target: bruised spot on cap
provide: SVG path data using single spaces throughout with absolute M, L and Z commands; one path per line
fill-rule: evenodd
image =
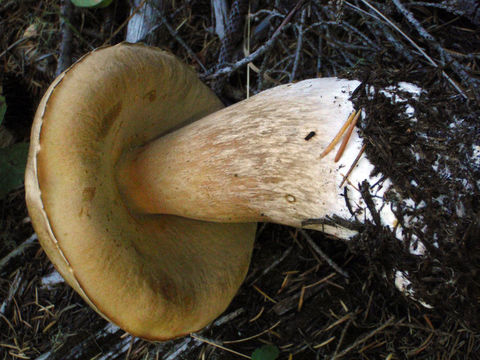
M 143 99 L 148 99 L 149 102 L 153 102 L 156 98 L 157 97 L 157 93 L 155 89 L 152 90 L 146 93 L 143 97 Z
M 84 202 L 88 202 L 92 201 L 94 197 L 96 192 L 96 188 L 94 187 L 85 187 L 83 190 L 82 195 L 82 199 Z
M 99 138 L 104 138 L 120 113 L 122 109 L 122 102 L 120 101 L 115 104 L 105 113 L 101 127 L 99 130 Z

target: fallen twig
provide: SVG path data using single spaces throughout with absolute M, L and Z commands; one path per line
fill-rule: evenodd
M 366 148 L 366 144 L 364 144 L 357 155 L 352 164 L 347 172 L 344 176 L 339 186 L 341 188 L 345 182 L 346 181 L 347 181 L 349 176 L 357 164 L 360 159 Z
M 228 7 L 227 1 L 223 0 L 212 0 L 212 4 L 215 21 L 215 32 L 221 41 L 222 41 L 225 36 L 227 19 Z
M 402 13 L 411 25 L 415 28 L 419 35 L 429 42 L 441 55 L 445 60 L 453 69 L 462 80 L 463 82 L 469 84 L 477 92 L 479 92 L 480 85 L 478 80 L 467 72 L 464 67 L 457 62 L 450 54 L 451 53 L 446 52 L 443 48 L 436 40 L 421 24 L 409 10 L 398 0 L 393 0 L 394 5 L 396 6 L 400 13 Z
M 60 27 L 61 35 L 60 52 L 57 64 L 56 72 L 56 76 L 57 76 L 69 67 L 72 63 L 72 57 L 71 53 L 72 47 L 72 31 L 70 26 L 73 12 L 73 6 L 70 0 L 62 0 L 61 4 L 60 13 Z
M 21 254 L 25 250 L 29 247 L 34 244 L 37 239 L 37 235 L 33 234 L 26 240 L 4 257 L 0 260 L 0 272 L 4 266 L 13 258 Z
M 341 332 L 340 338 L 335 349 L 335 351 L 332 357 L 332 359 L 336 359 L 340 357 L 340 355 L 338 355 L 338 351 L 340 348 L 345 338 L 345 336 L 352 322 L 352 319 L 350 314 L 347 314 L 346 316 L 347 320 L 346 318 L 347 321 Z
M 9 288 L 8 295 L 0 306 L 0 314 L 5 314 L 5 312 L 9 304 L 10 303 L 17 292 L 19 288 L 22 281 L 22 273 L 19 269 L 16 273 L 14 278 Z
M 255 278 L 249 285 L 253 285 L 254 284 L 261 278 L 268 273 L 277 266 L 290 254 L 293 249 L 293 246 L 285 250 L 283 254 L 278 258 L 269 266 L 263 270 L 261 274 L 256 277 Z
M 398 32 L 419 52 L 430 64 L 436 68 L 439 68 L 438 64 L 412 39 L 406 34 L 394 23 L 366 0 L 359 0 L 377 14 L 380 17 L 390 26 Z M 463 97 L 467 99 L 468 98 L 464 92 L 453 79 L 451 79 L 449 75 L 443 70 L 440 71 L 445 78 L 459 93 Z M 345 3 L 355 9 L 359 8 L 345 0 Z
M 301 13 L 300 19 L 300 23 L 297 27 L 298 35 L 297 40 L 297 44 L 295 52 L 295 56 L 293 64 L 293 67 L 290 75 L 289 82 L 293 82 L 296 76 L 297 69 L 299 64 L 300 56 L 302 49 L 303 44 L 304 28 L 305 16 L 306 10 L 304 9 Z
M 195 339 L 199 341 L 218 348 L 223 350 L 234 354 L 247 359 L 251 359 L 251 357 L 236 351 L 228 348 L 218 343 L 218 342 L 192 333 L 190 336 Z
M 253 61 L 263 54 L 272 47 L 278 37 L 295 12 L 297 11 L 301 4 L 302 4 L 303 0 L 299 0 L 295 6 L 290 12 L 277 29 L 269 40 L 265 44 L 261 46 L 255 51 L 248 56 L 242 59 L 231 65 L 228 65 L 222 68 L 217 70 L 211 74 L 206 73 L 203 77 L 206 79 L 214 79 L 222 75 L 231 73 Z
M 343 276 L 347 278 L 349 278 L 349 276 L 347 272 L 339 267 L 336 263 L 321 250 L 315 242 L 305 230 L 300 229 L 299 231 L 300 231 L 307 242 L 318 255 L 331 267 L 337 272 Z
M 269 332 L 278 326 L 281 322 L 281 320 L 280 320 L 275 323 L 275 324 L 268 328 L 262 331 L 261 332 L 249 337 L 236 340 L 223 341 L 224 344 L 228 344 L 239 343 L 251 340 L 259 337 Z
M 21 38 L 10 45 L 4 51 L 0 53 L 0 58 L 4 56 L 6 54 L 11 50 L 22 43 L 32 38 L 33 37 L 25 37 Z
M 125 39 L 126 41 L 135 43 L 146 40 L 147 36 L 151 34 L 152 29 L 158 21 L 158 15 L 162 4 L 162 0 L 148 1 L 146 2 L 142 0 L 135 0 L 132 5 L 131 15 L 128 20 L 127 31 Z M 152 41 L 146 41 L 146 43 L 152 43 Z
M 129 16 L 104 42 L 103 44 L 105 45 L 110 43 L 110 42 L 119 32 L 123 30 L 123 29 L 130 21 L 142 8 L 146 1 L 147 0 L 142 0 L 140 4 L 134 9 L 133 10 Z M 135 41 L 131 40 L 131 41 L 136 42 L 141 40 L 142 39 L 138 39 Z
M 165 17 L 162 13 L 159 13 L 159 17 L 161 20 L 162 24 L 166 27 L 170 34 L 187 52 L 195 61 L 201 67 L 202 71 L 206 72 L 207 70 L 203 63 L 198 57 L 195 53 L 178 34 L 175 30 L 169 23 Z
M 394 317 L 391 317 L 382 325 L 364 336 L 361 337 L 354 341 L 353 343 L 343 350 L 341 352 L 337 353 L 334 359 L 338 359 L 342 357 L 352 350 L 372 337 L 384 329 L 392 325 L 395 319 Z

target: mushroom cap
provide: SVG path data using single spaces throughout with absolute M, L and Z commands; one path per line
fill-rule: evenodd
M 162 340 L 180 336 L 204 327 L 225 309 L 243 281 L 249 264 L 256 228 L 255 224 L 228 224 L 210 223 L 166 215 L 147 215 L 136 212 L 125 204 L 118 190 L 114 169 L 122 154 L 182 125 L 193 121 L 221 108 L 222 104 L 214 94 L 198 80 L 195 74 L 172 55 L 159 49 L 136 44 L 123 43 L 112 47 L 101 48 L 86 55 L 54 81 L 42 99 L 34 120 L 25 182 L 28 210 L 42 246 L 57 269 L 71 286 L 102 316 L 132 334 L 150 340 Z

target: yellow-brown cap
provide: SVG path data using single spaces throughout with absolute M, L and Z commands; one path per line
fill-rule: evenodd
M 139 214 L 125 204 L 118 190 L 114 169 L 122 154 L 180 126 L 221 108 L 222 104 L 212 92 L 198 80 L 195 74 L 172 55 L 157 48 L 123 43 L 116 46 L 98 49 L 85 56 L 58 77 L 48 89 L 38 108 L 32 130 L 30 151 L 25 180 L 27 205 L 41 244 L 57 269 L 71 286 L 101 315 L 134 335 L 151 340 L 161 340 L 179 336 L 199 329 L 206 325 L 226 308 L 243 280 L 249 264 L 256 224 L 227 224 L 209 223 L 173 216 Z

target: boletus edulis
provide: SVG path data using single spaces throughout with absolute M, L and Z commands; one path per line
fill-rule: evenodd
M 152 340 L 162 340 L 180 336 L 202 328 L 224 311 L 244 279 L 250 261 L 257 221 L 270 222 L 319 230 L 346 240 L 358 233 L 349 223 L 359 222 L 370 216 L 356 186 L 368 178 L 372 167 L 365 155 L 350 169 L 363 144 L 355 128 L 341 158 L 335 162 L 336 150 L 324 155 L 326 149 L 354 110 L 349 98 L 360 82 L 333 78 L 314 79 L 276 87 L 227 108 L 218 99 L 197 77 L 193 71 L 169 53 L 153 47 L 124 43 L 91 52 L 59 76 L 48 89 L 40 104 L 34 120 L 25 184 L 28 209 L 40 242 L 52 262 L 66 280 L 97 312 L 133 335 Z M 381 206 L 378 212 L 386 226 L 393 226 L 395 218 L 388 206 Z M 380 200 L 385 187 L 378 185 L 370 189 Z

